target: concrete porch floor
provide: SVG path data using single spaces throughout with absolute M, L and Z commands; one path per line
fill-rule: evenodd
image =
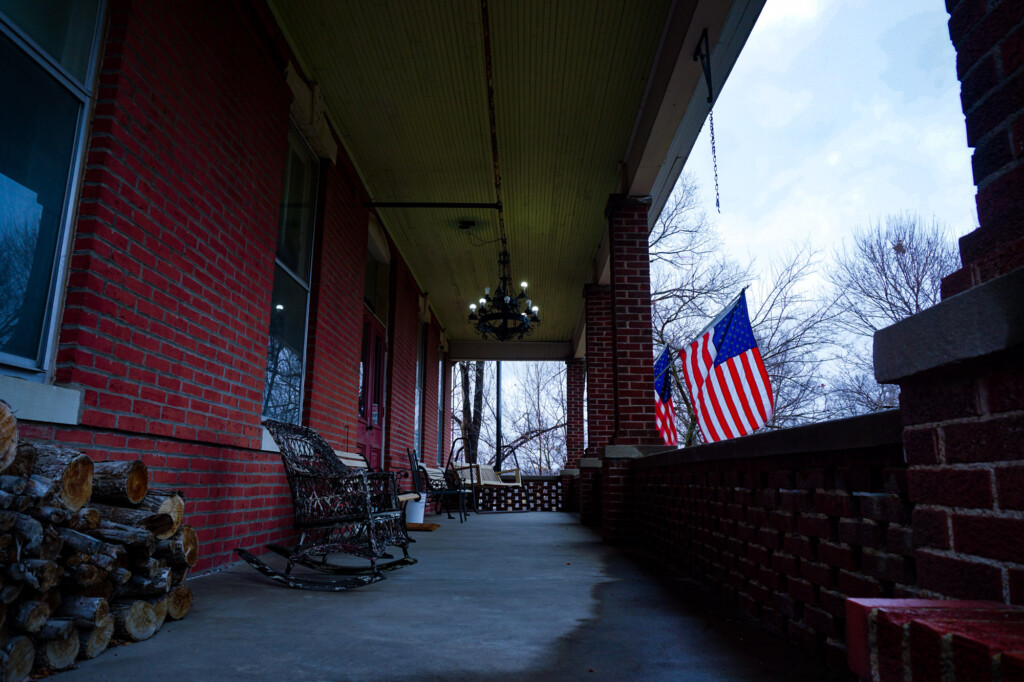
M 380 583 L 342 593 L 305 592 L 277 586 L 243 563 L 189 581 L 195 596 L 192 612 L 182 622 L 169 622 L 149 641 L 116 647 L 58 677 L 62 680 L 399 680 L 567 680 L 820 680 L 829 676 L 785 642 L 710 610 L 699 589 L 684 583 L 672 590 L 635 560 L 602 543 L 596 533 L 580 525 L 575 514 L 539 513 L 472 515 L 463 525 L 440 516 L 426 518 L 443 524 L 436 532 L 415 532 L 411 553 L 420 563 L 391 573 Z

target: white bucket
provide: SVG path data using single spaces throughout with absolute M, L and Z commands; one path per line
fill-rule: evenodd
M 425 505 L 425 496 L 422 496 L 420 500 L 416 501 L 410 501 L 406 503 L 405 514 L 406 523 L 414 523 L 418 524 L 423 523 L 424 519 Z

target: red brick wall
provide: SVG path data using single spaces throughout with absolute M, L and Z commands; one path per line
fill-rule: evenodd
M 947 297 L 1024 265 L 1024 104 L 1024 4 L 1016 0 L 947 0 L 950 36 L 957 52 L 957 71 L 961 84 L 961 100 L 966 119 L 968 144 L 975 149 L 972 166 L 978 191 L 976 198 L 980 228 L 960 239 L 960 249 L 964 268 L 950 276 L 943 282 L 943 295 Z
M 404 261 L 397 255 L 392 258 L 390 273 L 391 278 L 388 332 L 388 372 L 385 446 L 385 468 L 408 468 L 407 448 L 414 449 L 414 428 L 417 346 L 419 326 L 419 288 Z M 392 249 L 394 255 L 398 250 Z
M 239 447 L 257 447 L 279 200 L 286 147 L 289 100 L 280 71 L 276 71 L 244 18 L 228 3 L 183 2 L 174 4 L 113 2 L 110 27 L 104 50 L 61 329 L 56 382 L 84 388 L 82 425 Z
M 323 184 L 323 219 L 317 239 L 308 331 L 305 412 L 306 423 L 319 431 L 338 448 L 355 450 L 359 370 L 368 221 L 368 212 L 362 205 L 365 195 L 353 171 L 345 166 L 330 166 Z
M 233 560 L 232 549 L 292 540 L 292 505 L 279 455 L 260 451 L 260 420 L 275 253 L 291 99 L 283 74 L 289 51 L 261 5 L 184 1 L 167 8 L 164 3 L 114 1 L 103 56 L 60 337 L 56 383 L 83 388 L 82 425 L 72 428 L 21 422 L 21 437 L 68 442 L 97 460 L 143 458 L 155 487 L 181 488 L 187 497 L 186 521 L 196 528 L 201 544 L 199 571 Z M 354 441 L 367 226 L 366 191 L 342 152 L 337 165 L 325 164 L 313 273 L 304 418 L 337 448 Z M 388 353 L 398 378 L 389 387 L 396 446 L 411 445 L 418 288 L 404 265 L 397 262 L 392 345 Z M 427 398 L 428 428 L 436 428 L 436 386 Z M 436 327 L 428 345 L 437 360 Z
M 584 447 L 584 413 L 583 406 L 586 375 L 586 365 L 583 359 L 566 360 L 566 382 L 567 386 L 566 395 L 566 438 L 567 460 L 564 468 L 578 468 L 580 459 L 583 455 Z
M 915 501 L 914 525 L 920 586 L 951 597 L 994 600 L 1024 605 L 1024 465 L 1021 461 L 1024 426 L 1024 362 L 1017 351 L 998 355 L 959 369 L 937 371 L 903 382 L 901 397 L 911 500 Z
M 624 196 L 613 196 L 606 211 L 608 216 L 611 271 L 612 340 L 613 344 L 615 421 L 612 443 L 628 445 L 663 444 L 655 428 L 653 397 L 653 360 L 650 272 L 648 237 L 647 204 L 636 202 Z
M 744 439 L 720 446 L 703 446 L 634 461 L 637 513 L 632 538 L 644 548 L 654 549 L 665 567 L 681 571 L 710 586 L 726 602 L 812 653 L 826 656 L 832 668 L 845 669 L 845 597 L 917 596 L 911 519 L 901 447 L 894 427 L 892 442 L 868 447 L 742 458 L 730 456 L 730 448 L 742 447 Z M 862 418 L 865 429 L 877 429 L 879 414 Z M 834 427 L 823 423 L 810 442 L 818 442 L 822 430 Z
M 603 457 L 604 447 L 611 442 L 615 423 L 614 370 L 612 356 L 612 337 L 611 296 L 610 287 L 603 285 L 589 284 L 583 289 L 586 323 L 586 340 L 587 438 L 586 457 Z
M 438 385 L 441 377 L 438 371 L 438 366 L 440 354 L 439 345 L 440 325 L 433 319 L 427 331 L 426 350 L 424 404 L 424 416 L 423 455 L 424 461 L 436 464 L 439 462 L 438 443 Z

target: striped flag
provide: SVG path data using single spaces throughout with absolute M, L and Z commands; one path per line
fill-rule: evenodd
M 774 407 L 772 389 L 750 324 L 744 291 L 688 346 L 680 351 L 687 388 L 696 417 L 706 443 L 715 442 L 750 434 L 766 423 L 772 416 Z
M 655 376 L 655 415 L 657 428 L 666 445 L 674 446 L 678 444 L 671 390 L 670 373 L 671 354 L 667 345 L 656 361 L 654 370 Z

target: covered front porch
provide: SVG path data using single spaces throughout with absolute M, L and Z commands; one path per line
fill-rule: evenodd
M 427 518 L 442 524 L 437 531 L 414 533 L 416 566 L 391 573 L 385 582 L 346 593 L 313 593 L 279 588 L 241 563 L 188 581 L 197 596 L 188 620 L 166 624 L 158 635 L 147 641 L 115 649 L 61 676 L 64 680 L 137 679 L 142 670 L 150 680 L 217 679 L 579 679 L 766 680 L 781 679 L 822 679 L 826 674 L 792 646 L 749 623 L 720 615 L 695 587 L 654 573 L 640 560 L 609 546 L 568 512 L 472 515 L 463 525 L 440 516 Z

